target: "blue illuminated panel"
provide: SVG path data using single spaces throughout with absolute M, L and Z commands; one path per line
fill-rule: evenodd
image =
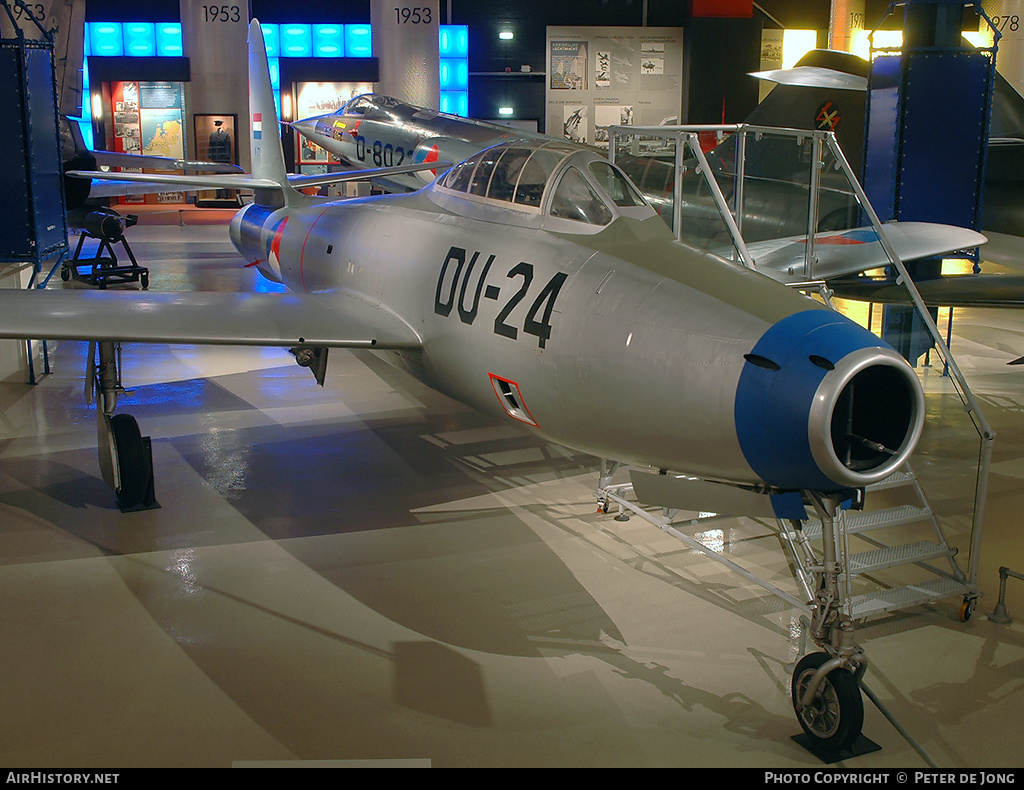
M 442 90 L 440 93 L 440 105 L 439 109 L 441 112 L 460 116 L 463 117 L 468 117 L 468 91 L 456 91 Z
M 345 34 L 343 25 L 313 25 L 312 30 L 312 48 L 314 57 L 340 57 L 345 55 Z
M 356 24 L 345 25 L 345 55 L 348 57 L 372 57 L 372 33 L 370 25 Z
M 156 56 L 182 57 L 183 53 L 182 32 L 181 23 L 155 23 Z
M 458 90 L 463 91 L 468 90 L 468 60 L 460 58 L 440 58 L 440 90 Z
M 102 23 L 89 23 L 89 54 L 96 56 L 119 57 L 124 55 L 122 24 L 102 22 Z
M 283 24 L 280 28 L 280 40 L 281 56 L 288 57 L 312 57 L 312 33 L 311 26 L 307 24 Z
M 126 22 L 122 24 L 124 53 L 129 56 L 146 57 L 156 56 L 156 35 L 154 23 L 140 22 Z
M 276 58 L 280 56 L 280 26 L 276 24 L 261 24 L 261 28 L 263 33 L 266 52 L 269 58 Z
M 439 34 L 440 54 L 441 58 L 468 58 L 468 25 L 441 25 Z

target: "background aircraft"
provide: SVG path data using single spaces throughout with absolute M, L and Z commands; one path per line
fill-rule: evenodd
M 412 105 L 382 94 L 365 94 L 353 98 L 335 112 L 293 121 L 290 125 L 304 137 L 338 157 L 349 167 L 387 167 L 405 162 L 462 161 L 484 148 L 512 140 L 544 140 L 563 139 L 473 119 L 464 118 Z M 666 199 L 672 196 L 673 165 L 657 158 L 624 156 L 617 162 L 657 210 L 661 210 Z M 379 179 L 385 187 L 393 189 L 417 189 L 435 176 L 429 171 L 423 171 L 415 178 Z M 574 142 L 579 147 L 597 151 L 602 150 Z
M 854 54 L 828 50 L 812 50 L 791 69 L 759 72 L 752 76 L 777 84 L 748 119 L 749 123 L 767 126 L 807 129 L 830 128 L 834 133 L 855 172 L 862 172 L 866 92 L 868 85 L 868 62 Z M 984 260 L 1019 271 L 1024 263 L 1024 98 L 996 71 L 994 84 L 980 227 L 988 240 L 982 251 Z M 1018 307 L 1024 305 L 1024 276 L 1010 273 L 997 275 L 979 274 L 950 275 L 915 281 L 924 299 L 931 306 L 957 306 Z M 883 302 L 903 302 L 903 297 L 886 281 L 856 277 L 849 281 L 831 283 L 839 296 Z
M 672 495 L 689 492 L 693 478 L 719 502 L 758 499 L 779 518 L 806 519 L 808 506 L 820 513 L 827 537 L 840 500 L 897 470 L 914 450 L 923 428 L 924 398 L 917 376 L 902 357 L 861 326 L 759 271 L 781 260 L 770 250 L 753 269 L 680 243 L 620 170 L 591 150 L 549 140 L 512 141 L 477 152 L 430 184 L 412 193 L 336 201 L 313 198 L 296 191 L 285 169 L 261 28 L 252 20 L 249 43 L 252 176 L 111 174 L 113 178 L 205 187 L 251 188 L 256 198 L 231 221 L 230 237 L 244 259 L 289 288 L 290 293 L 146 293 L 135 291 L 32 290 L 0 292 L 0 337 L 91 340 L 99 346 L 100 364 L 90 363 L 89 379 L 96 381 L 101 466 L 126 510 L 147 504 L 146 446 L 131 415 L 113 413 L 120 388 L 115 342 L 282 345 L 322 373 L 329 347 L 370 348 L 438 391 L 547 439 L 593 455 L 664 472 L 653 476 Z M 821 748 L 843 748 L 859 736 L 864 712 L 855 674 L 864 665 L 861 649 L 835 630 L 852 625 L 831 594 L 815 604 L 813 635 L 823 649 L 799 662 L 794 675 L 794 705 L 803 728 Z M 946 239 L 956 248 L 983 242 L 982 236 L 960 229 L 918 225 L 904 241 Z M 867 264 L 855 252 L 879 252 L 878 243 L 848 238 L 834 262 L 838 272 Z M 838 592 L 838 572 L 834 568 L 822 575 L 822 590 Z M 820 715 L 838 699 L 840 726 Z

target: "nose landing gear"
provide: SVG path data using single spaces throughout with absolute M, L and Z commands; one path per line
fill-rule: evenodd
M 791 698 L 797 718 L 804 732 L 803 746 L 827 762 L 833 762 L 878 749 L 873 743 L 862 736 L 864 707 L 859 681 L 868 666 L 863 652 L 853 639 L 853 619 L 843 610 L 839 579 L 843 570 L 837 545 L 836 518 L 839 502 L 809 491 L 811 501 L 822 522 L 822 562 L 816 573 L 818 580 L 816 597 L 812 604 L 812 618 L 808 630 L 812 639 L 823 650 L 805 655 L 797 664 L 792 675 Z

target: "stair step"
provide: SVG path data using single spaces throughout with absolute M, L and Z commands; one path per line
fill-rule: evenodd
M 886 478 L 876 483 L 866 486 L 866 491 L 872 491 L 881 490 L 909 485 L 913 483 L 916 479 L 912 472 L 901 470 L 897 470 Z
M 848 571 L 853 575 L 860 575 L 885 568 L 909 564 L 942 557 L 952 557 L 952 552 L 947 546 L 926 541 L 919 541 L 913 543 L 881 548 L 849 556 Z
M 969 585 L 951 578 L 939 577 L 921 583 L 888 589 L 882 589 L 869 593 L 854 596 L 851 600 L 851 610 L 855 618 L 909 608 L 913 606 L 936 601 L 940 599 L 961 595 L 968 595 L 974 592 L 973 588 Z
M 847 534 L 854 534 L 919 521 L 929 517 L 931 513 L 930 509 L 923 507 L 911 505 L 902 505 L 882 509 L 863 511 L 846 511 L 844 515 Z M 822 526 L 820 520 L 808 520 L 803 527 L 805 534 L 810 538 L 821 538 Z

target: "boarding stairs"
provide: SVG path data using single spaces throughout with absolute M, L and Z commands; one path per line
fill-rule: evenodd
M 951 545 L 927 500 L 921 484 L 908 464 L 883 480 L 864 489 L 863 509 L 841 509 L 836 519 L 837 545 L 843 608 L 852 620 L 858 621 L 952 598 L 962 598 L 960 617 L 965 620 L 972 614 L 977 590 L 957 561 L 958 549 Z M 612 473 L 604 476 L 596 494 L 604 512 L 617 512 L 616 520 L 624 522 L 634 515 L 642 518 L 693 549 L 749 579 L 797 609 L 809 611 L 823 562 L 822 523 L 816 518 L 794 521 L 756 517 L 734 517 L 647 506 L 637 500 L 631 483 L 611 484 Z M 724 550 L 712 536 L 720 535 L 723 517 L 731 520 L 734 543 L 751 543 L 773 535 L 784 548 L 798 590 L 780 582 L 774 570 L 758 566 L 730 550 Z
M 958 549 L 951 546 L 926 498 L 919 481 L 908 464 L 887 478 L 865 489 L 863 510 L 842 509 L 837 520 L 841 566 L 840 583 L 846 586 L 845 602 L 848 614 L 856 621 L 956 596 L 972 603 L 975 590 L 957 561 Z M 779 523 L 780 533 L 793 561 L 796 574 L 808 593 L 820 552 L 822 525 L 818 518 L 799 522 Z

